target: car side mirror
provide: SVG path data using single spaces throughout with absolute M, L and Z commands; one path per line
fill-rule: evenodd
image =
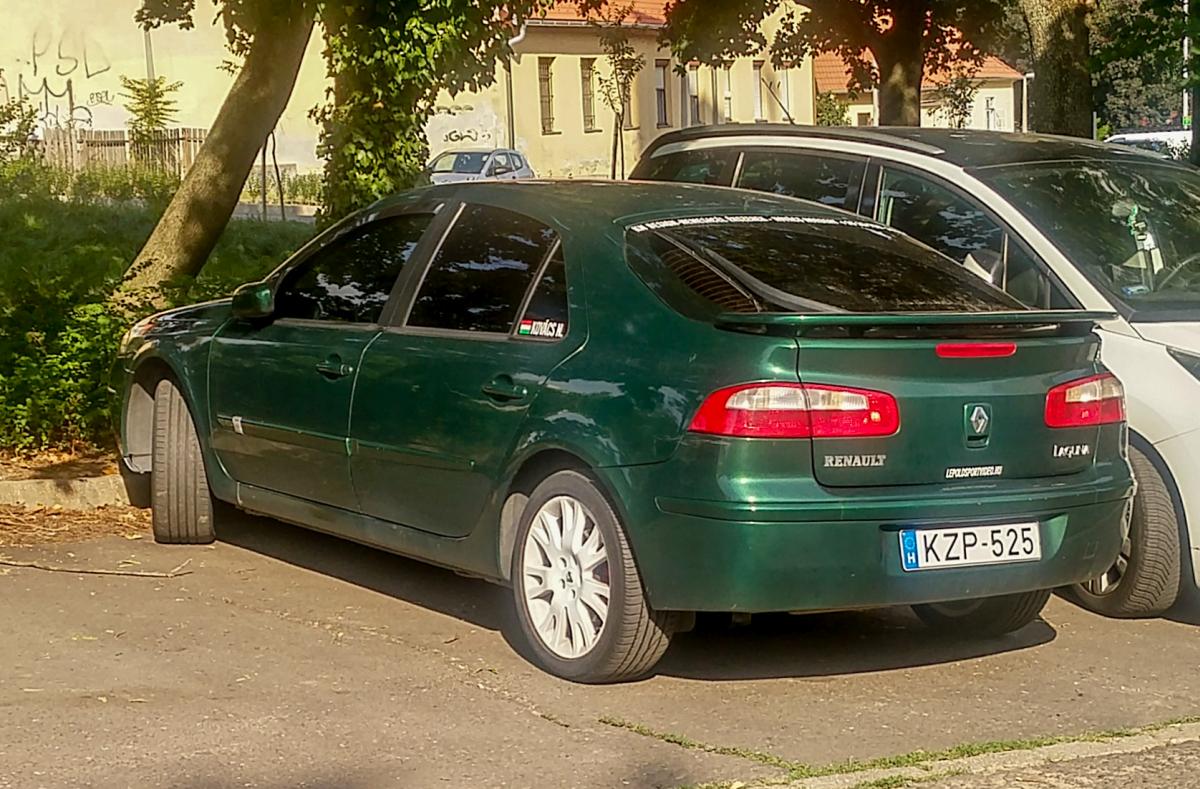
M 235 290 L 232 299 L 232 313 L 234 317 L 246 319 L 260 319 L 270 317 L 274 311 L 274 292 L 272 286 L 265 282 L 253 282 L 242 285 Z

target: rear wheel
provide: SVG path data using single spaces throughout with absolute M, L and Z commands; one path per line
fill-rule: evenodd
M 1051 593 L 1050 589 L 1031 592 L 968 600 L 932 604 L 914 605 L 913 610 L 926 625 L 934 629 L 956 634 L 979 636 L 995 636 L 1016 631 L 1035 620 L 1043 609 Z
M 674 617 L 654 611 L 649 607 L 622 525 L 603 495 L 586 476 L 574 471 L 563 471 L 550 475 L 530 494 L 516 537 L 512 573 L 514 599 L 519 626 L 536 662 L 549 672 L 573 681 L 597 683 L 630 680 L 648 673 L 668 648 Z
M 1172 606 L 1179 594 L 1181 567 L 1180 532 L 1174 504 L 1164 478 L 1146 455 L 1131 446 L 1129 459 L 1138 487 L 1133 503 L 1131 516 L 1125 524 L 1120 554 L 1112 567 L 1096 578 L 1069 588 L 1068 595 L 1083 607 L 1106 616 L 1128 618 L 1158 616 Z
M 170 380 L 159 381 L 155 391 L 153 419 L 151 482 L 152 527 L 156 542 L 178 544 L 207 544 L 215 539 L 213 520 L 214 503 L 206 476 L 198 435 L 187 404 L 176 385 Z

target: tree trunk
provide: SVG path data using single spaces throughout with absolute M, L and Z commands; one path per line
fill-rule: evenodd
M 198 274 L 228 223 L 258 153 L 277 123 L 290 98 L 314 23 L 312 18 L 280 19 L 264 34 L 254 37 L 241 68 L 193 164 L 150 237 L 126 273 L 117 297 L 127 303 L 150 302 L 161 307 L 163 300 L 159 287 L 174 279 Z
M 1028 25 L 1032 47 L 1034 77 L 1030 85 L 1030 129 L 1034 131 L 1089 138 L 1093 137 L 1093 88 L 1088 63 L 1090 54 L 1088 29 L 1086 20 L 1091 0 L 1018 0 Z
M 924 31 L 926 20 L 925 3 L 897 4 L 891 28 L 880 35 L 879 42 L 872 48 L 879 73 L 879 112 L 878 124 L 886 126 L 921 126 L 921 95 L 924 65 Z

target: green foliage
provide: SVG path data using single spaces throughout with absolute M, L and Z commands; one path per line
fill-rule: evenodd
M 107 386 L 118 342 L 128 323 L 128 317 L 115 314 L 107 299 L 157 220 L 157 211 L 143 205 L 81 200 L 46 194 L 57 187 L 15 196 L 0 184 L 0 234 L 6 241 L 0 248 L 0 449 L 21 451 L 109 443 L 114 395 Z M 173 283 L 169 294 L 173 303 L 185 303 L 230 292 L 239 283 L 260 277 L 302 244 L 312 232 L 311 227 L 293 224 L 232 221 L 202 274 L 196 281 Z
M 850 122 L 848 107 L 833 92 L 817 92 L 814 110 L 816 126 L 847 126 Z
M 95 166 L 76 171 L 56 166 L 39 159 L 25 158 L 6 162 L 0 159 L 0 195 L 13 196 L 68 199 L 80 204 L 140 202 L 152 208 L 162 209 L 180 185 L 178 176 L 159 168 L 142 166 L 122 167 Z
M 953 66 L 946 82 L 937 88 L 935 97 L 938 107 L 938 112 L 944 116 L 951 127 L 958 129 L 966 128 L 972 116 L 975 99 L 981 84 L 977 78 L 979 67 L 973 64 L 960 62 Z
M 634 81 L 645 64 L 644 58 L 630 42 L 626 22 L 633 13 L 635 7 L 630 1 L 618 5 L 608 4 L 589 17 L 589 24 L 598 32 L 601 50 L 608 58 L 609 72 L 600 76 L 598 80 L 599 92 L 604 103 L 613 112 L 613 159 L 611 163 L 612 178 L 618 177 L 618 163 L 621 178 L 625 177 L 624 132 L 629 120 L 625 113 L 631 106 L 631 94 Z
M 776 66 L 800 61 L 812 53 L 832 52 L 840 55 L 851 71 L 851 90 L 867 92 L 879 85 L 879 69 L 867 55 L 880 62 L 904 53 L 910 42 L 918 42 L 915 53 L 926 72 L 943 71 L 958 61 L 978 62 L 997 41 L 1009 0 L 858 0 L 805 0 L 805 12 L 787 0 L 741 0 L 733 4 L 724 0 L 677 0 L 668 7 L 668 24 L 661 37 L 681 59 L 698 59 L 714 65 L 738 56 L 769 50 Z M 782 21 L 776 37 L 770 42 L 761 32 L 763 19 L 782 9 Z
M 18 98 L 0 104 L 0 163 L 33 158 L 36 151 L 36 142 L 34 134 L 37 126 L 37 111 L 25 100 Z
M 1105 0 L 1092 15 L 1092 39 L 1096 55 L 1092 62 L 1097 96 L 1097 110 L 1103 124 L 1120 131 L 1139 127 L 1182 126 L 1182 98 L 1186 83 L 1181 38 L 1164 37 L 1163 30 L 1177 36 L 1185 29 L 1181 6 L 1178 2 L 1168 7 L 1136 0 Z M 1165 12 L 1165 18 L 1158 18 L 1159 12 Z
M 549 5 L 548 0 L 420 0 L 411 3 L 353 0 L 345 2 L 321 2 L 317 10 L 325 31 L 327 70 L 334 82 L 325 104 L 312 113 L 322 130 L 318 151 L 326 160 L 323 219 L 338 217 L 417 182 L 429 154 L 423 130 L 439 91 L 477 90 L 494 82 L 496 60 L 508 54 L 508 40 L 531 14 Z
M 163 132 L 174 119 L 177 111 L 177 103 L 173 96 L 182 86 L 182 82 L 168 82 L 164 76 L 151 79 L 130 78 L 122 75 L 120 81 L 125 93 L 120 94 L 128 101 L 124 106 L 131 116 L 128 124 L 131 140 L 135 148 L 146 145 L 154 140 L 157 133 Z
M 323 175 L 319 172 L 282 175 L 284 198 L 287 204 L 313 205 L 318 206 L 323 205 Z M 260 174 L 257 170 L 252 173 L 243 190 L 242 201 L 257 203 L 261 201 L 262 187 Z M 273 173 L 268 168 L 267 189 L 268 203 L 279 204 L 279 188 Z

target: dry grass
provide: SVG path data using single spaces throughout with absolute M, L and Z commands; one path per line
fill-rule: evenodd
M 56 507 L 28 508 L 0 505 L 0 546 L 29 546 L 53 543 L 74 543 L 106 537 L 119 536 L 129 539 L 145 539 L 149 537 L 150 511 L 126 506 L 108 506 L 85 510 L 68 510 Z
M 76 452 L 47 451 L 34 454 L 22 454 L 0 453 L 0 480 L 67 479 L 102 476 L 118 473 L 115 453 L 109 450 L 86 449 Z

